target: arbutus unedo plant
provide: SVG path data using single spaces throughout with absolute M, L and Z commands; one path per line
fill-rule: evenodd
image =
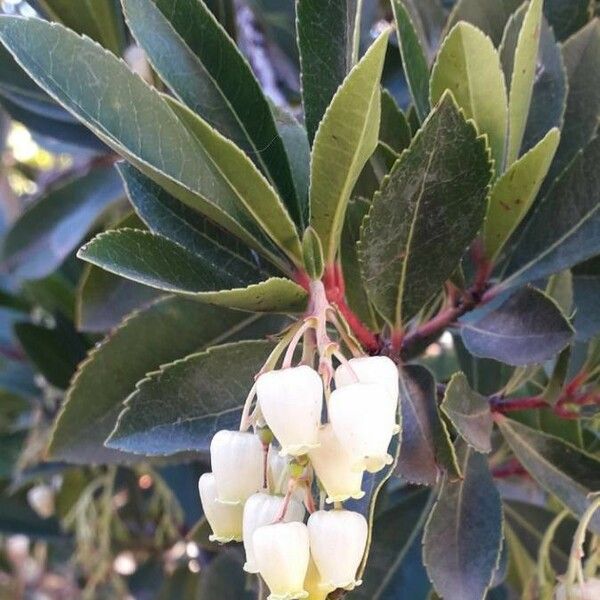
M 595 600 L 600 576 L 600 421 L 600 172 L 600 25 L 590 0 L 458 0 L 315 0 L 279 1 L 130 0 L 75 3 L 39 0 L 0 17 L 0 106 L 40 142 L 70 152 L 72 164 L 48 183 L 35 180 L 39 198 L 3 235 L 0 309 L 9 333 L 0 337 L 0 440 L 8 465 L 0 464 L 0 533 L 25 533 L 42 546 L 30 555 L 53 556 L 53 536 L 74 546 L 70 586 L 83 597 L 292 600 L 297 599 Z M 19 590 L 42 592 L 41 583 L 20 581 L 26 569 L 11 567 Z

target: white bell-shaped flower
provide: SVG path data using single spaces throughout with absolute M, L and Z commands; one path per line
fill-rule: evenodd
M 342 364 L 336 369 L 335 376 L 335 383 L 337 388 L 356 383 L 356 377 L 360 383 L 380 383 L 384 385 L 392 397 L 397 400 L 399 393 L 399 377 L 397 368 L 393 361 L 389 358 L 384 356 L 375 356 L 371 357 L 365 356 L 350 359 L 347 364 Z
M 265 493 L 258 493 L 253 495 L 246 501 L 243 514 L 243 536 L 246 559 L 244 570 L 250 573 L 258 573 L 259 569 L 256 563 L 253 542 L 253 534 L 259 528 L 273 523 L 280 513 L 285 500 L 283 496 L 276 496 Z M 305 509 L 302 503 L 291 497 L 284 518 L 284 522 L 303 522 L 305 514 Z
M 331 511 L 317 511 L 310 516 L 307 526 L 309 533 L 311 555 L 319 572 L 324 586 L 334 589 L 340 588 L 351 590 L 363 582 L 356 579 L 357 571 L 365 552 L 368 534 L 368 525 L 365 517 L 356 512 L 344 510 L 333 510 Z
M 218 501 L 229 504 L 244 503 L 249 496 L 263 488 L 264 468 L 264 455 L 263 446 L 257 435 L 247 432 L 221 430 L 215 434 L 210 446 L 211 464 L 216 481 Z
M 205 516 L 213 532 L 209 540 L 216 541 L 220 543 L 227 543 L 233 541 L 242 541 L 242 528 L 243 504 L 226 504 L 219 502 L 217 498 L 216 481 L 213 473 L 205 473 L 200 477 L 198 486 L 201 502 Z
M 397 400 L 393 400 L 382 384 L 366 383 L 355 383 L 335 389 L 329 400 L 329 418 L 336 436 L 347 451 L 354 459 L 354 468 L 360 470 L 365 469 L 370 472 L 377 472 L 394 461 L 387 451 L 392 437 L 397 429 L 394 420 L 390 418 L 391 409 L 397 405 Z
M 573 583 L 568 590 L 568 588 L 565 583 L 560 583 L 555 590 L 555 600 L 596 600 L 600 599 L 600 579 L 596 578 L 589 578 L 581 584 L 577 582 Z
M 304 588 L 308 594 L 307 600 L 326 600 L 328 596 L 335 588 L 324 582 L 311 556 L 304 584 Z
M 291 522 L 289 523 L 278 523 L 261 527 L 254 532 L 253 539 L 254 552 L 257 565 L 260 573 L 270 590 L 269 600 L 295 600 L 309 597 L 304 588 L 304 582 L 307 572 L 310 555 L 308 530 L 304 523 Z
M 327 494 L 327 503 L 342 502 L 351 498 L 360 499 L 365 495 L 361 489 L 363 470 L 356 469 L 356 458 L 348 452 L 338 439 L 330 423 L 323 426 L 319 432 L 319 440 L 320 446 L 310 451 L 308 455 L 315 472 Z
M 281 453 L 285 455 L 300 456 L 317 446 L 318 430 L 320 423 L 323 399 L 323 386 L 321 378 L 316 371 L 304 365 L 298 367 L 272 371 L 262 374 L 257 381 L 257 396 L 261 412 L 269 427 L 282 447 Z
M 279 448 L 271 444 L 268 455 L 268 475 L 269 489 L 276 495 L 285 495 L 287 491 L 290 476 L 289 469 L 290 458 L 287 456 L 281 456 Z

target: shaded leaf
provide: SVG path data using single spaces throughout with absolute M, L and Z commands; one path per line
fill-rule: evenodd
M 455 98 L 459 107 L 463 110 L 466 118 L 474 120 L 480 133 L 487 134 L 497 176 L 503 172 L 504 156 L 508 123 L 508 103 L 506 86 L 500 63 L 499 56 L 490 38 L 474 26 L 463 21 L 454 27 L 442 44 L 432 71 L 431 82 L 431 103 L 436 104 L 446 90 L 450 90 Z
M 545 0 L 544 7 L 544 12 L 559 40 L 564 40 L 584 26 L 592 17 L 593 13 L 593 3 L 589 0 Z
M 147 456 L 164 456 L 186 451 L 206 451 L 215 432 L 221 429 L 235 429 L 238 424 L 244 402 L 254 382 L 254 377 L 260 370 L 274 347 L 272 342 L 248 341 L 212 347 L 201 353 L 193 354 L 173 363 L 162 365 L 159 371 L 151 373 L 136 385 L 136 389 L 126 400 L 124 410 L 106 444 L 110 448 Z M 235 365 L 235 374 L 230 370 Z
M 554 301 L 540 291 L 533 288 L 524 288 L 513 295 L 500 306 L 490 311 L 481 318 L 464 323 L 461 330 L 463 341 L 468 350 L 476 356 L 495 359 L 510 365 L 518 366 L 542 362 L 552 357 L 568 345 L 573 336 L 573 330 Z
M 161 290 L 191 296 L 203 301 L 250 311 L 265 312 L 301 311 L 306 303 L 306 292 L 292 281 L 284 278 L 271 278 L 261 282 L 258 270 L 252 271 L 246 262 L 232 259 L 230 254 L 216 248 L 213 256 L 193 254 L 166 238 L 144 231 L 129 229 L 103 232 L 79 250 L 79 257 L 108 271 Z
M 437 501 L 426 524 L 423 545 L 424 561 L 435 588 L 446 600 L 482 600 L 491 583 L 499 561 L 502 545 L 502 507 L 499 492 L 494 484 L 485 456 L 463 447 L 460 458 L 464 478 L 457 482 L 444 481 Z
M 9 231 L 4 240 L 3 251 L 3 262 L 18 278 L 35 279 L 43 278 L 55 271 L 82 240 L 102 212 L 110 204 L 124 197 L 123 187 L 112 165 L 93 170 L 83 177 L 71 181 L 65 185 L 55 189 L 41 199 L 22 215 Z
M 573 269 L 573 284 L 575 313 L 574 320 L 574 325 L 576 332 L 576 339 L 579 341 L 588 341 L 600 332 L 600 310 L 598 299 L 600 296 L 600 259 L 595 258 Z
M 486 255 L 493 263 L 506 242 L 527 214 L 535 199 L 548 172 L 560 140 L 560 133 L 558 129 L 552 129 L 539 144 L 513 163 L 495 184 L 492 190 L 483 235 Z
M 408 122 L 404 114 L 397 104 L 394 98 L 388 91 L 384 89 L 381 95 L 381 118 L 379 134 L 380 143 L 382 143 L 389 147 L 394 153 L 399 154 L 410 145 L 412 136 Z
M 478 452 L 487 453 L 491 452 L 491 438 L 493 423 L 489 400 L 471 389 L 463 373 L 456 373 L 451 379 L 446 388 L 443 400 L 440 406 L 441 410 L 450 420 L 458 432 L 469 445 Z
M 395 165 L 374 198 L 369 214 L 363 225 L 359 251 L 364 279 L 370 299 L 388 322 L 396 326 L 406 324 L 440 288 L 456 269 L 463 254 L 482 224 L 486 208 L 486 199 L 491 172 L 484 138 L 479 138 L 472 123 L 466 122 L 457 108 L 451 95 L 447 93 L 425 123 L 420 131 Z
M 255 336 L 259 338 L 278 329 L 277 321 L 265 319 L 176 297 L 168 297 L 158 300 L 146 310 L 134 313 L 97 347 L 80 367 L 67 394 L 66 401 L 56 422 L 48 454 L 56 460 L 66 460 L 79 464 L 115 463 L 135 460 L 133 456 L 104 448 L 104 441 L 111 432 L 122 409 L 122 402 L 135 390 L 135 384 L 149 372 L 158 369 L 160 365 L 177 359 L 216 343 Z
M 357 4 L 356 0 L 332 0 L 325 2 L 318 0 L 300 0 L 296 3 L 298 43 L 300 54 L 303 100 L 306 126 L 311 144 L 320 123 L 333 97 L 352 67 Z
M 222 553 L 215 558 L 205 570 L 199 584 L 200 598 L 205 599 L 234 600 L 250 600 L 255 597 L 250 591 L 246 590 L 246 575 L 242 568 L 242 563 L 241 559 L 232 553 Z M 181 596 L 187 598 L 189 596 Z
M 405 5 L 403 0 L 391 0 L 397 29 L 398 40 L 405 74 L 419 121 L 423 123 L 430 111 L 429 96 L 429 67 L 427 57 L 414 25 L 410 14 Z
M 29 506 L 24 498 L 12 497 L 7 499 L 4 495 L 0 497 L 0 530 L 3 534 L 14 535 L 25 535 L 34 539 L 52 539 L 65 536 L 64 535 L 56 518 L 43 519 Z
M 394 473 L 410 482 L 425 485 L 434 485 L 445 471 L 447 471 L 451 480 L 461 476 L 452 444 L 445 424 L 441 418 L 437 405 L 435 380 L 427 368 L 417 365 L 408 365 L 400 372 L 400 390 L 402 421 L 402 434 L 400 454 Z
M 555 496 L 577 516 L 581 516 L 589 504 L 588 494 L 600 490 L 600 463 L 596 458 L 557 438 L 533 429 L 498 414 L 496 420 L 505 439 L 518 459 L 536 481 L 547 491 Z M 590 528 L 597 533 L 600 529 L 600 515 L 596 515 L 591 522 Z
M 380 117 L 380 80 L 389 34 L 386 30 L 373 44 L 362 59 L 352 70 L 336 93 L 322 120 L 315 137 L 311 160 L 311 183 L 310 192 L 311 224 L 321 239 L 324 249 L 326 264 L 333 264 L 338 249 L 347 205 L 354 186 L 365 164 L 377 146 Z
M 177 97 L 204 119 L 215 129 L 241 147 L 275 184 L 297 224 L 302 224 L 306 216 L 306 205 L 300 202 L 299 190 L 295 186 L 285 147 L 277 129 L 273 113 L 246 59 L 212 13 L 199 0 L 123 0 L 125 15 L 133 34 L 147 53 L 153 66 Z

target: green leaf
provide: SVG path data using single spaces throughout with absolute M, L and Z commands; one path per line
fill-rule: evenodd
M 302 288 L 290 280 L 282 278 L 271 278 L 260 282 L 258 272 L 242 261 L 233 262 L 230 255 L 224 251 L 219 255 L 210 256 L 193 254 L 166 238 L 144 231 L 129 229 L 101 233 L 77 252 L 79 257 L 110 272 L 143 284 L 165 291 L 189 296 L 202 301 L 253 312 L 301 312 L 306 306 L 306 293 Z
M 600 462 L 594 457 L 561 440 L 530 428 L 522 424 L 498 414 L 496 421 L 505 439 L 518 459 L 536 481 L 547 491 L 555 496 L 579 518 L 590 503 L 587 495 L 600 489 Z M 591 523 L 591 528 L 596 534 L 600 529 L 600 515 L 596 514 Z
M 423 123 L 430 111 L 429 94 L 429 67 L 427 57 L 414 25 L 410 14 L 405 5 L 403 0 L 391 0 L 398 34 L 398 40 L 405 74 L 419 121 Z
M 474 120 L 480 133 L 487 135 L 497 176 L 503 172 L 504 158 L 508 121 L 508 102 L 505 82 L 500 64 L 499 56 L 490 38 L 474 26 L 464 21 L 456 25 L 445 39 L 438 54 L 431 76 L 431 103 L 436 104 L 447 89 L 452 92 L 459 106 L 464 112 L 466 118 Z
M 219 172 L 209 155 L 200 145 L 161 95 L 128 69 L 125 64 L 87 38 L 82 38 L 61 26 L 39 20 L 3 16 L 0 20 L 0 38 L 22 66 L 37 83 L 87 126 L 103 141 L 180 200 L 203 213 L 213 221 L 242 239 L 256 250 L 270 253 L 264 246 L 264 237 L 225 177 Z M 75 82 L 70 74 L 76 71 L 78 75 Z
M 594 4 L 592 0 L 545 0 L 544 7 L 544 12 L 559 40 L 564 40 L 576 32 L 586 24 L 593 16 L 593 6 Z
M 323 252 L 321 242 L 316 233 L 312 227 L 308 227 L 305 232 L 302 240 L 303 248 L 304 266 L 309 277 L 313 280 L 318 280 L 322 278 L 324 270 Z
M 237 144 L 274 183 L 298 225 L 302 224 L 306 216 L 306 205 L 301 202 L 300 190 L 296 189 L 285 147 L 276 126 L 274 115 L 247 61 L 212 13 L 199 0 L 123 0 L 125 15 L 133 34 L 147 53 L 151 63 L 176 96 L 219 132 Z
M 459 21 L 466 21 L 474 25 L 485 33 L 490 36 L 495 46 L 500 44 L 505 26 L 509 18 L 524 0 L 459 0 L 456 4 L 447 22 L 446 29 L 448 31 L 454 27 Z
M 310 192 L 311 224 L 323 242 L 326 264 L 334 264 L 339 244 L 348 201 L 355 184 L 365 164 L 377 146 L 380 117 L 380 81 L 389 35 L 389 30 L 380 35 L 361 60 L 352 70 L 336 93 L 321 122 L 315 137 L 311 160 L 311 181 Z
M 538 202 L 535 210 L 524 228 L 514 249 L 506 271 L 507 275 L 499 286 L 504 289 L 543 278 L 561 271 L 598 254 L 600 249 L 600 173 L 597 167 L 600 160 L 600 137 L 597 137 L 582 151 L 563 173 L 545 197 Z
M 75 4 L 70 0 L 34 0 L 40 9 L 54 20 L 61 22 L 66 26 L 80 34 L 84 34 L 103 45 L 117 55 L 121 54 L 126 42 L 124 28 L 118 4 L 111 0 L 81 0 Z
M 436 484 L 445 471 L 451 479 L 460 478 L 461 474 L 454 450 L 445 424 L 442 419 L 437 405 L 435 380 L 427 368 L 417 365 L 407 365 L 400 373 L 400 389 L 402 420 L 402 431 L 400 453 L 394 473 L 412 483 L 431 486 Z
M 407 323 L 440 288 L 456 269 L 462 256 L 482 225 L 491 173 L 485 139 L 478 136 L 473 124 L 464 120 L 451 95 L 447 93 L 432 112 L 420 131 L 395 165 L 374 198 L 371 209 L 363 225 L 359 252 L 365 283 L 371 300 L 387 321 L 397 327 Z
M 495 184 L 492 190 L 483 235 L 486 256 L 493 263 L 504 245 L 527 214 L 535 199 L 548 172 L 560 140 L 560 131 L 555 128 L 550 131 L 539 144 L 513 163 Z
M 247 587 L 247 578 L 242 566 L 242 560 L 233 553 L 221 553 L 204 569 L 199 584 L 199 599 L 238 600 L 253 600 L 255 596 Z M 168 598 L 178 597 L 190 599 L 189 595 L 175 595 Z
M 134 390 L 137 382 L 159 366 L 218 343 L 253 337 L 259 337 L 277 330 L 281 324 L 271 318 L 263 319 L 243 313 L 175 297 L 167 297 L 158 300 L 145 310 L 133 313 L 95 349 L 81 365 L 68 391 L 65 403 L 55 425 L 48 453 L 54 460 L 65 460 L 78 464 L 88 464 L 130 462 L 137 459 L 132 456 L 105 448 L 103 444 L 113 428 L 122 409 L 122 403 Z
M 596 134 L 598 127 L 598 116 L 600 112 L 600 21 L 595 19 L 565 42 L 562 48 L 564 61 L 567 70 L 569 90 L 560 145 L 549 178 L 550 182 L 559 175 Z
M 95 169 L 86 175 L 55 189 L 41 199 L 22 215 L 9 231 L 4 240 L 3 249 L 3 263 L 17 278 L 34 279 L 42 278 L 54 272 L 77 246 L 107 206 L 125 197 L 122 185 L 112 165 Z
M 478 452 L 487 453 L 491 452 L 491 438 L 493 423 L 491 411 L 488 399 L 471 389 L 464 374 L 459 372 L 452 377 L 446 388 L 440 409 L 450 420 L 456 429 L 469 446 Z
M 551 358 L 568 345 L 573 337 L 573 330 L 555 302 L 539 290 L 532 288 L 524 288 L 513 295 L 500 306 L 486 313 L 479 319 L 475 318 L 463 324 L 461 331 L 464 343 L 468 350 L 476 356 L 495 359 L 510 365 L 517 366 L 539 363 Z
M 463 447 L 460 457 L 464 478 L 457 482 L 443 481 L 438 500 L 431 513 L 425 528 L 423 547 L 424 561 L 435 588 L 447 600 L 483 600 L 490 585 L 499 562 L 502 545 L 502 507 L 499 493 L 495 485 L 485 456 Z
M 576 337 L 578 341 L 589 341 L 600 332 L 600 311 L 598 303 L 598 299 L 600 296 L 600 259 L 596 258 L 577 267 L 573 271 L 574 306 L 575 306 L 574 326 L 576 331 Z
M 0 498 L 0 532 L 9 535 L 25 535 L 33 539 L 51 539 L 65 537 L 58 522 L 55 518 L 43 519 L 29 506 L 24 498 L 11 497 L 7 497 L 3 494 Z
M 296 4 L 298 45 L 300 52 L 302 91 L 306 125 L 310 142 L 312 143 L 320 123 L 337 90 L 353 66 L 353 46 L 357 6 L 357 0 L 332 0 L 324 3 L 318 0 L 299 0 Z
M 193 354 L 175 362 L 161 365 L 160 370 L 151 373 L 136 385 L 136 389 L 128 398 L 114 430 L 106 442 L 107 447 L 131 453 L 153 456 L 167 456 L 186 451 L 206 451 L 214 433 L 220 429 L 234 429 L 238 426 L 242 407 L 255 378 L 274 347 L 274 343 L 263 341 L 247 341 L 208 348 L 205 352 Z
M 380 144 L 383 143 L 398 155 L 409 146 L 412 138 L 410 127 L 406 117 L 389 91 L 383 89 L 381 95 L 381 117 L 379 135 Z

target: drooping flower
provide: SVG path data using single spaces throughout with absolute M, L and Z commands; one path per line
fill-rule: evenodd
M 300 456 L 318 445 L 318 430 L 320 423 L 323 399 L 323 383 L 317 372 L 307 366 L 302 366 L 263 373 L 257 380 L 257 394 L 260 410 L 267 424 L 282 447 L 281 453 L 285 455 Z
M 556 588 L 555 593 L 555 600 L 596 600 L 600 599 L 600 579 L 596 578 L 589 578 L 581 584 L 576 582 L 571 585 L 570 588 L 564 583 L 560 583 Z
M 205 473 L 200 477 L 198 486 L 201 501 L 204 513 L 213 532 L 209 540 L 216 541 L 220 543 L 227 543 L 233 541 L 242 541 L 242 526 L 243 504 L 225 504 L 218 501 L 217 494 L 215 477 L 213 473 Z
M 355 578 L 365 551 L 368 534 L 368 525 L 365 517 L 358 513 L 346 510 L 332 510 L 330 511 L 317 511 L 310 516 L 307 526 L 309 533 L 311 555 L 317 567 L 324 585 L 333 589 L 342 588 L 350 591 L 363 582 Z
M 391 417 L 397 403 L 382 384 L 374 383 L 355 383 L 338 388 L 333 392 L 329 401 L 329 418 L 337 438 L 354 460 L 354 468 L 360 470 L 365 469 L 373 473 L 379 471 L 394 460 L 388 453 L 388 447 L 396 429 L 395 420 Z
M 375 356 L 371 357 L 358 357 L 350 359 L 347 364 L 342 364 L 336 369 L 335 376 L 335 383 L 337 388 L 356 383 L 356 377 L 360 383 L 379 383 L 385 386 L 393 399 L 397 399 L 399 394 L 399 388 L 398 371 L 396 366 L 390 358 L 383 356 Z
M 319 431 L 319 440 L 320 446 L 310 451 L 308 456 L 316 474 L 327 494 L 327 502 L 342 502 L 351 498 L 359 499 L 364 496 L 361 486 L 363 475 L 363 470 L 355 468 L 356 458 L 348 452 L 338 439 L 331 424 L 325 424 Z
M 247 432 L 221 430 L 214 435 L 210 448 L 212 470 L 215 476 L 218 500 L 221 502 L 235 504 L 244 502 L 249 496 L 263 488 L 264 468 L 264 458 L 263 445 L 257 436 Z
M 305 524 L 297 522 L 277 523 L 259 528 L 254 532 L 253 539 L 254 551 L 257 565 L 260 573 L 270 590 L 269 600 L 295 600 L 309 597 L 304 588 L 304 582 L 307 572 L 310 555 L 308 530 Z
M 308 594 L 307 600 L 326 600 L 328 596 L 335 588 L 323 581 L 314 561 L 311 556 L 304 584 L 304 588 Z
M 246 559 L 244 570 L 250 573 L 257 573 L 259 569 L 256 563 L 253 541 L 253 534 L 259 528 L 273 523 L 281 511 L 285 500 L 283 496 L 276 496 L 265 493 L 258 493 L 251 496 L 246 502 L 243 513 L 243 536 Z M 302 522 L 305 515 L 304 505 L 292 497 L 283 518 L 284 522 Z

